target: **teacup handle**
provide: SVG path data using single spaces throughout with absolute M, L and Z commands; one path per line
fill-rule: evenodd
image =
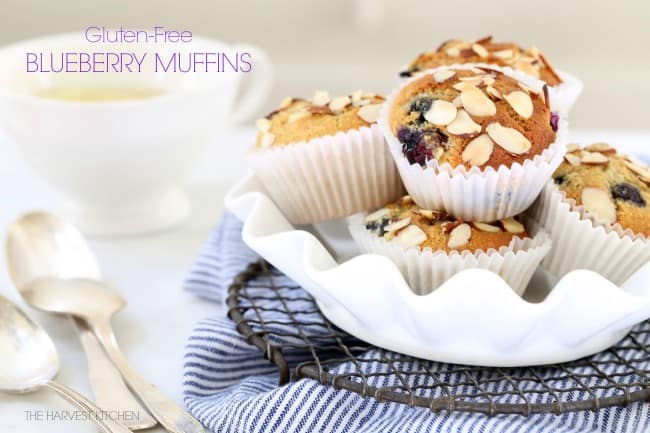
M 240 97 L 233 110 L 228 118 L 229 123 L 233 125 L 241 123 L 253 115 L 259 108 L 269 95 L 271 90 L 273 74 L 273 66 L 268 54 L 257 46 L 245 44 L 234 45 L 232 50 L 239 51 L 247 51 L 251 53 L 252 67 L 248 81 L 248 87 Z

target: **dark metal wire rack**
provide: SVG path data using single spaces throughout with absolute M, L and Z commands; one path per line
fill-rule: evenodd
M 617 345 L 596 355 L 568 363 L 524 368 L 495 368 L 455 365 L 422 360 L 375 347 L 352 337 L 329 322 L 320 312 L 313 297 L 263 260 L 252 264 L 237 276 L 229 289 L 227 301 L 228 315 L 236 324 L 237 330 L 269 360 L 278 367 L 280 384 L 303 378 L 307 378 L 384 402 L 394 402 L 416 407 L 426 407 L 433 411 L 456 411 L 477 412 L 493 415 L 502 413 L 527 415 L 535 413 L 561 413 L 584 410 L 598 410 L 605 407 L 622 406 L 641 401 L 650 401 L 650 320 L 640 324 Z

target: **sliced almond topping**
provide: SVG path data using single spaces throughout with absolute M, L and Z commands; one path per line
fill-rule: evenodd
M 274 134 L 267 132 L 263 134 L 260 144 L 262 148 L 266 148 L 270 147 L 273 143 L 275 139 L 275 138 Z
M 502 126 L 500 123 L 495 122 L 490 124 L 485 128 L 491 139 L 510 154 L 518 155 L 527 153 L 530 149 L 532 145 L 530 141 L 520 132 L 516 129 Z
M 460 50 L 459 48 L 454 46 L 447 49 L 445 50 L 446 54 L 452 57 L 458 57 L 460 54 Z
M 582 204 L 590 214 L 592 214 L 598 221 L 610 224 L 615 223 L 617 219 L 616 208 L 608 193 L 602 189 L 589 187 L 583 189 L 581 197 Z
M 411 223 L 411 219 L 410 217 L 406 217 L 391 223 L 386 226 L 385 229 L 386 232 L 392 232 L 397 231 L 407 226 Z
M 461 99 L 465 110 L 473 116 L 492 116 L 496 114 L 496 107 L 493 101 L 484 93 L 476 87 L 468 87 L 461 91 Z
M 327 105 L 330 101 L 330 99 L 329 95 L 327 91 L 316 91 L 313 97 L 312 98 L 312 103 L 314 106 L 318 106 L 318 107 Z
M 304 118 L 308 117 L 312 114 L 307 111 L 295 111 L 297 112 L 290 113 L 287 119 L 287 123 L 292 123 Z
M 490 75 L 485 75 L 483 78 L 482 83 L 487 86 L 490 86 L 496 82 L 494 81 L 496 81 L 494 77 Z
M 571 165 L 573 166 L 577 166 L 581 165 L 581 157 L 575 154 L 571 153 L 568 153 L 564 155 L 564 159 Z
M 459 94 L 452 102 L 452 104 L 458 108 L 461 108 L 462 106 L 462 101 Z
M 494 148 L 494 143 L 487 134 L 482 134 L 469 142 L 463 151 L 462 156 L 462 161 L 468 163 L 473 166 L 480 166 L 484 164 L 489 160 Z
M 449 69 L 445 70 L 442 70 L 438 71 L 433 74 L 435 80 L 439 83 L 443 82 L 452 77 L 456 74 L 456 71 Z
M 288 107 L 293 103 L 294 99 L 293 97 L 287 97 L 283 99 L 280 104 L 279 109 L 284 109 Z
M 598 142 L 585 147 L 585 150 L 592 152 L 598 152 L 604 154 L 614 154 L 616 153 L 616 149 L 611 146 L 607 143 L 602 142 Z
M 426 233 L 422 229 L 416 225 L 409 225 L 409 226 L 400 231 L 398 235 L 394 238 L 393 242 L 395 242 L 400 246 L 404 248 L 408 248 L 420 245 L 422 242 L 426 241 L 427 237 Z
M 650 184 L 650 171 L 648 168 L 634 162 L 630 160 L 625 160 L 624 163 L 631 171 L 638 175 L 641 180 L 647 184 Z
M 449 238 L 447 245 L 451 249 L 456 249 L 463 246 L 467 244 L 471 238 L 471 227 L 466 223 L 462 223 L 454 228 L 450 233 Z
M 373 123 L 377 121 L 381 108 L 381 104 L 372 104 L 363 106 L 358 110 L 357 115 L 362 119 L 368 123 Z
M 609 159 L 603 154 L 597 152 L 593 152 L 583 151 L 582 153 L 581 162 L 586 165 L 605 165 L 609 163 Z
M 406 205 L 414 203 L 414 201 L 410 195 L 404 195 L 400 200 L 402 204 Z
M 340 112 L 346 107 L 351 104 L 351 100 L 349 96 L 345 95 L 347 96 L 342 96 L 334 98 L 329 104 L 329 108 L 334 112 Z
M 361 90 L 357 90 L 350 95 L 353 103 L 358 103 L 363 97 L 363 91 Z
M 477 82 L 465 81 L 461 81 L 454 84 L 452 86 L 454 89 L 462 92 L 465 88 L 475 87 L 481 83 L 482 83 L 482 80 Z
M 441 213 L 437 211 L 420 209 L 418 212 L 420 215 L 430 220 L 435 220 L 439 218 L 441 214 Z
M 267 132 L 269 131 L 271 126 L 271 122 L 269 119 L 265 118 L 261 118 L 256 120 L 256 125 L 259 131 L 263 132 Z
M 472 49 L 479 57 L 483 58 L 487 58 L 489 53 L 488 52 L 486 48 L 481 45 L 477 43 L 476 43 L 472 45 Z
M 571 143 L 567 145 L 567 153 L 572 153 L 580 150 L 581 148 L 579 144 L 577 143 Z
M 523 59 L 515 61 L 514 68 L 519 70 L 523 72 L 536 78 L 540 78 L 539 68 L 535 67 L 531 62 Z
M 519 234 L 523 233 L 525 230 L 525 226 L 513 218 L 507 218 L 502 220 L 501 221 L 501 222 L 505 230 L 510 233 L 515 234 Z
M 501 50 L 492 52 L 491 55 L 499 59 L 506 60 L 510 59 L 514 57 L 514 51 L 511 49 L 504 49 L 506 50 Z
M 485 223 L 481 222 L 473 222 L 474 227 L 481 231 L 486 232 L 501 232 L 501 228 L 495 225 Z
M 365 217 L 365 222 L 367 223 L 379 220 L 389 216 L 390 214 L 390 209 L 386 208 L 382 208 L 370 214 Z
M 481 125 L 476 123 L 472 119 L 465 110 L 459 109 L 456 118 L 447 126 L 447 130 L 450 134 L 459 135 L 463 135 L 467 134 L 470 135 L 475 134 L 481 132 Z
M 514 91 L 504 96 L 504 98 L 517 114 L 523 118 L 527 119 L 531 117 L 533 113 L 533 105 L 532 100 L 528 93 L 521 91 Z
M 453 121 L 456 117 L 457 113 L 457 109 L 454 104 L 444 100 L 435 100 L 432 104 L 430 109 L 424 114 L 424 118 L 429 122 L 433 123 L 434 125 L 438 125 L 442 126 L 447 125 Z
M 487 94 L 497 100 L 501 100 L 503 98 L 499 91 L 495 88 L 490 85 L 489 84 L 486 88 L 486 90 Z
M 475 86 L 479 86 L 483 82 L 483 78 L 482 71 L 478 70 L 481 75 L 469 76 L 459 77 L 459 80 L 462 82 L 471 84 Z
M 357 101 L 353 101 L 352 104 L 359 107 L 364 106 L 371 104 L 372 100 L 370 99 L 361 99 Z

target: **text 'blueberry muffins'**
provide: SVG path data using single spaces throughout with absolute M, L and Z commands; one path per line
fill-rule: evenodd
M 417 204 L 428 209 L 439 209 L 457 217 L 472 221 L 497 220 L 517 215 L 530 206 L 562 159 L 565 149 L 566 124 L 554 110 L 545 83 L 523 74 L 505 71 L 492 66 L 460 65 L 427 71 L 406 81 L 393 92 L 381 112 L 379 122 L 384 131 L 406 188 Z
M 534 237 L 522 222 L 514 218 L 491 222 L 467 222 L 450 216 L 442 212 L 422 209 L 416 205 L 410 196 L 406 196 L 367 215 L 362 219 L 355 217 L 350 224 L 350 232 L 363 252 L 382 254 L 396 263 L 412 289 L 419 294 L 429 293 L 462 269 L 482 268 L 497 272 L 519 294 L 523 293 L 536 267 L 550 248 L 550 242 L 544 231 L 535 230 Z
M 286 98 L 279 107 L 264 118 L 257 121 L 259 131 L 255 147 L 249 155 L 250 164 L 273 200 L 292 223 L 297 224 L 313 223 L 342 217 L 374 208 L 401 195 L 403 188 L 393 161 L 388 151 L 382 133 L 375 122 L 384 99 L 381 95 L 359 91 L 347 95 L 332 97 L 325 91 L 317 91 L 311 99 Z
M 430 69 L 457 64 L 475 64 L 480 63 L 509 68 L 526 74 L 542 81 L 548 85 L 556 100 L 556 105 L 561 112 L 567 113 L 576 101 L 582 90 L 583 86 L 581 81 L 572 75 L 565 73 L 559 73 L 551 64 L 542 51 L 535 47 L 525 49 L 512 42 L 496 42 L 489 36 L 473 41 L 466 41 L 455 39 L 449 40 L 444 42 L 434 50 L 422 53 L 412 60 L 406 69 L 400 72 L 400 77 L 410 77 L 420 72 Z
M 619 285 L 625 282 L 629 276 L 650 260 L 650 244 L 648 240 L 650 233 L 650 170 L 643 164 L 617 152 L 615 148 L 606 143 L 595 143 L 584 148 L 574 145 L 570 145 L 564 161 L 530 213 L 550 232 L 554 243 L 552 251 L 543 265 L 559 278 L 574 269 L 592 269 Z

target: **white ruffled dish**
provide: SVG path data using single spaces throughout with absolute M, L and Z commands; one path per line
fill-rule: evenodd
M 429 360 L 475 365 L 504 366 L 538 365 L 572 360 L 598 352 L 616 343 L 636 324 L 650 317 L 650 264 L 646 265 L 620 288 L 593 271 L 579 270 L 571 272 L 559 281 L 547 297 L 548 276 L 537 273 L 522 300 L 496 273 L 480 269 L 463 270 L 429 295 L 418 296 L 408 287 L 397 266 L 384 256 L 370 254 L 354 255 L 348 260 L 338 262 L 325 245 L 339 255 L 350 243 L 349 238 L 338 239 L 326 236 L 323 242 L 309 232 L 295 229 L 266 194 L 263 185 L 253 176 L 248 176 L 233 187 L 226 197 L 226 207 L 244 222 L 242 237 L 247 245 L 307 290 L 316 300 L 326 317 L 339 327 L 361 339 L 377 346 Z M 544 299 L 536 304 L 525 299 Z

